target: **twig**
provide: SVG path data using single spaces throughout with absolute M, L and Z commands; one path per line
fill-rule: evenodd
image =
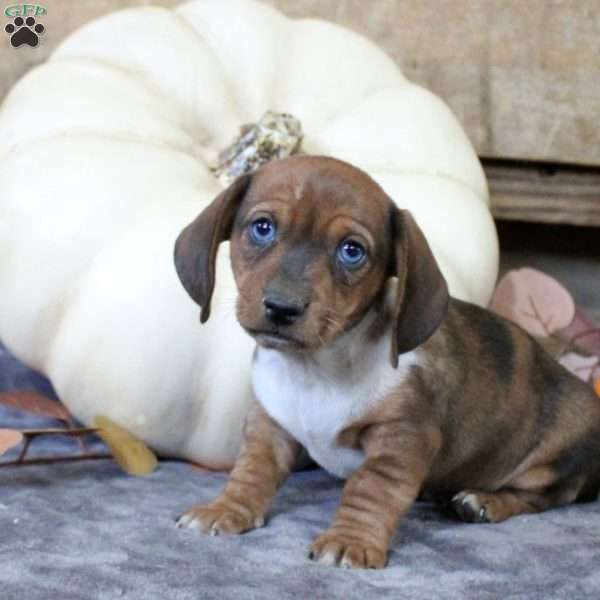
M 86 446 L 85 439 L 82 437 L 78 437 L 77 440 L 81 453 L 87 453 L 88 451 L 87 444 Z M 73 417 L 71 416 L 70 416 L 67 422 L 69 430 L 70 429 L 77 429 L 77 425 Z
M 44 429 L 38 429 L 24 430 L 20 431 L 24 439 L 23 446 L 16 461 L 13 462 L 16 464 L 26 464 L 30 461 L 26 461 L 25 458 L 31 443 L 35 438 L 44 435 L 61 435 L 80 438 L 82 436 L 97 432 L 99 428 L 73 428 L 69 429 L 57 428 L 48 428 Z M 80 456 L 84 457 L 87 456 L 87 448 L 79 446 L 82 451 Z
M 43 435 L 62 435 L 72 437 L 82 436 L 98 432 L 100 428 L 75 428 L 71 429 L 55 428 L 49 428 L 45 429 L 40 429 L 20 430 L 20 432 L 24 437 L 31 438 L 37 437 Z
M 33 438 L 34 437 L 25 437 L 22 449 L 16 461 L 18 463 L 22 463 L 28 450 L 30 445 Z
M 63 456 L 58 456 L 54 457 L 48 456 L 19 461 L 18 459 L 14 461 L 0 462 L 0 468 L 16 466 L 23 466 L 39 464 L 48 464 L 56 462 L 74 462 L 80 460 L 90 460 L 113 459 L 113 455 L 108 453 L 102 454 L 98 453 L 96 454 L 86 454 Z

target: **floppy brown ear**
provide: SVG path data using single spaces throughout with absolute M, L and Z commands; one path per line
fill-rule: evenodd
M 206 322 L 210 314 L 210 304 L 215 282 L 215 264 L 218 247 L 221 242 L 229 239 L 237 210 L 243 199 L 251 181 L 251 175 L 247 174 L 241 176 L 211 202 L 192 223 L 185 227 L 178 237 L 174 248 L 174 260 L 177 273 L 184 287 L 193 300 L 201 306 L 201 323 Z
M 398 279 L 397 295 L 393 316 L 391 354 L 390 358 L 393 368 L 397 367 L 399 354 L 410 351 L 426 341 L 436 330 L 445 316 L 448 308 L 449 296 L 447 285 L 422 231 L 416 223 L 408 210 L 395 209 L 392 218 L 392 232 L 394 243 L 393 269 Z

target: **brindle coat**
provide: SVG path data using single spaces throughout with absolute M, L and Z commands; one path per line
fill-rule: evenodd
M 559 365 L 523 329 L 483 309 L 452 298 L 422 233 L 408 212 L 399 210 L 378 185 L 364 173 L 340 161 L 321 157 L 295 157 L 268 164 L 253 175 L 242 176 L 179 235 L 174 260 L 183 285 L 202 309 L 201 321 L 208 319 L 214 281 L 215 257 L 219 243 L 230 238 L 232 265 L 239 292 L 237 312 L 239 322 L 258 342 L 254 365 L 254 385 L 258 400 L 248 416 L 242 450 L 222 494 L 209 505 L 192 508 L 177 523 L 212 533 L 239 533 L 262 525 L 269 503 L 293 466 L 304 444 L 331 471 L 347 478 L 341 503 L 331 526 L 314 541 L 309 555 L 323 563 L 357 567 L 383 567 L 395 527 L 420 493 L 448 503 L 466 521 L 497 522 L 516 514 L 537 512 L 578 500 L 593 500 L 600 487 L 600 402 L 591 389 Z M 363 245 L 368 255 L 358 269 L 347 269 L 335 256 L 341 242 L 350 239 Z M 248 229 L 261 217 L 276 224 L 277 237 L 266 246 L 255 243 Z M 274 323 L 266 317 L 266 298 L 284 299 L 295 317 Z

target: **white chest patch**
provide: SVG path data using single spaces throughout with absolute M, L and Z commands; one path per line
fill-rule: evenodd
M 414 351 L 402 356 L 397 370 L 392 368 L 388 360 L 389 344 L 385 339 L 364 349 L 366 354 L 352 367 L 336 368 L 334 364 L 322 364 L 310 359 L 291 357 L 280 352 L 258 347 L 255 355 L 252 372 L 252 380 L 256 397 L 270 416 L 304 446 L 312 458 L 328 472 L 345 479 L 362 464 L 364 457 L 361 450 L 340 446 L 337 441 L 339 433 L 377 405 L 389 390 L 402 381 L 417 358 Z

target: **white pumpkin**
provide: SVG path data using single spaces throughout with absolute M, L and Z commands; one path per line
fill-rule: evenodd
M 220 252 L 211 320 L 200 326 L 197 307 L 179 284 L 172 261 L 173 245 L 178 234 L 222 189 L 207 167 L 220 150 L 232 142 L 242 124 L 256 122 L 267 109 L 291 113 L 301 121 L 304 131 L 303 152 L 335 156 L 368 171 L 401 206 L 410 209 L 426 234 L 454 296 L 486 305 L 497 275 L 498 249 L 485 180 L 475 153 L 453 115 L 437 97 L 406 80 L 394 63 L 368 40 L 337 25 L 313 19 L 292 20 L 253 0 L 198 0 L 171 10 L 147 6 L 118 12 L 92 22 L 66 39 L 46 63 L 30 71 L 9 93 L 0 112 L 0 338 L 19 359 L 48 375 L 67 407 L 86 424 L 98 413 L 111 417 L 166 455 L 185 457 L 215 467 L 229 467 L 237 452 L 242 424 L 250 398 L 249 366 L 253 343 L 237 325 L 234 314 L 235 290 L 229 266 L 227 244 Z

